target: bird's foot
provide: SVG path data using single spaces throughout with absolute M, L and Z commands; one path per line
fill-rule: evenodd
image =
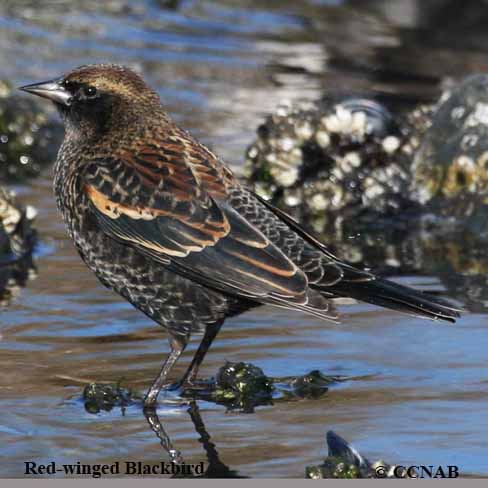
M 144 399 L 143 406 L 144 411 L 150 412 L 156 410 L 159 405 L 184 406 L 188 404 L 189 400 L 184 397 L 182 388 L 181 387 L 181 382 L 177 382 L 163 385 L 160 392 L 155 392 L 149 391 Z
M 215 382 L 211 380 L 193 380 L 183 379 L 183 380 L 173 383 L 164 386 L 164 391 L 172 395 L 177 395 L 183 398 L 186 398 L 193 395 L 198 392 L 205 392 L 212 391 L 215 387 Z
M 176 404 L 185 405 L 198 394 L 204 394 L 213 391 L 215 388 L 215 383 L 212 379 L 204 380 L 194 380 L 184 379 L 179 381 L 163 385 L 160 392 L 150 390 L 144 400 L 144 410 L 153 411 L 157 408 L 158 404 L 174 405 Z
M 184 394 L 186 392 L 199 391 L 212 391 L 215 387 L 215 382 L 211 380 L 187 380 L 182 383 L 180 387 Z

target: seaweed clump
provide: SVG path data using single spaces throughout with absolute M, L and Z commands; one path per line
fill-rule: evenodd
M 228 362 L 219 369 L 216 377 L 215 388 L 212 394 L 212 398 L 218 403 L 226 404 L 227 408 L 233 410 L 238 409 L 248 413 L 252 413 L 256 405 L 264 405 L 272 403 L 274 388 L 271 378 L 267 377 L 262 370 L 262 369 L 249 363 L 240 362 L 236 363 Z
M 82 396 L 86 411 L 92 414 L 96 414 L 102 411 L 110 411 L 115 407 L 121 407 L 122 413 L 132 400 L 132 391 L 129 389 L 120 387 L 120 383 L 114 384 L 90 383 L 84 387 Z
M 185 392 L 186 396 L 190 395 L 194 397 L 209 400 L 226 406 L 228 410 L 237 410 L 247 413 L 253 413 L 256 406 L 271 405 L 275 403 L 286 401 L 293 401 L 303 399 L 318 399 L 326 393 L 330 385 L 350 378 L 335 376 L 327 376 L 317 370 L 312 371 L 302 376 L 278 377 L 270 377 L 265 374 L 262 369 L 252 364 L 243 362 L 234 363 L 228 362 L 219 369 L 214 382 L 210 383 L 206 391 L 198 390 Z

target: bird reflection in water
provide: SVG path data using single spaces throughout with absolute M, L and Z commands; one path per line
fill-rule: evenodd
M 197 477 L 208 478 L 245 478 L 245 476 L 241 476 L 237 471 L 230 468 L 224 463 L 221 460 L 215 445 L 212 441 L 201 416 L 199 408 L 195 400 L 191 400 L 187 410 L 195 430 L 199 437 L 199 441 L 202 445 L 207 457 L 207 462 L 204 474 Z M 144 414 L 149 425 L 159 440 L 161 445 L 168 455 L 170 460 L 178 464 L 185 463 L 182 454 L 174 447 L 170 438 L 166 432 L 155 409 L 145 409 Z

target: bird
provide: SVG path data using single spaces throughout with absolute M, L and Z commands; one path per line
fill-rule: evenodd
M 186 372 L 176 384 L 185 387 L 198 386 L 198 369 L 225 320 L 262 304 L 303 312 L 330 321 L 338 321 L 333 298 L 346 297 L 421 317 L 455 322 L 461 311 L 447 301 L 376 276 L 371 271 L 354 267 L 337 257 L 300 223 L 248 188 L 223 161 L 170 118 L 159 95 L 133 69 L 115 64 L 88 64 L 53 79 L 20 87 L 23 91 L 51 100 L 58 110 L 64 125 L 64 138 L 54 165 L 54 192 L 58 208 L 66 224 L 68 233 L 83 260 L 105 286 L 119 294 L 139 310 L 167 330 L 171 349 L 159 373 L 144 397 L 144 409 L 155 409 L 160 392 L 175 386 L 166 380 L 194 333 L 204 334 Z

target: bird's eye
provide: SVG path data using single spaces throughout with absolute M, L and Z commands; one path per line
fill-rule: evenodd
M 84 94 L 86 98 L 94 98 L 97 94 L 97 89 L 94 87 L 91 86 L 84 89 Z

